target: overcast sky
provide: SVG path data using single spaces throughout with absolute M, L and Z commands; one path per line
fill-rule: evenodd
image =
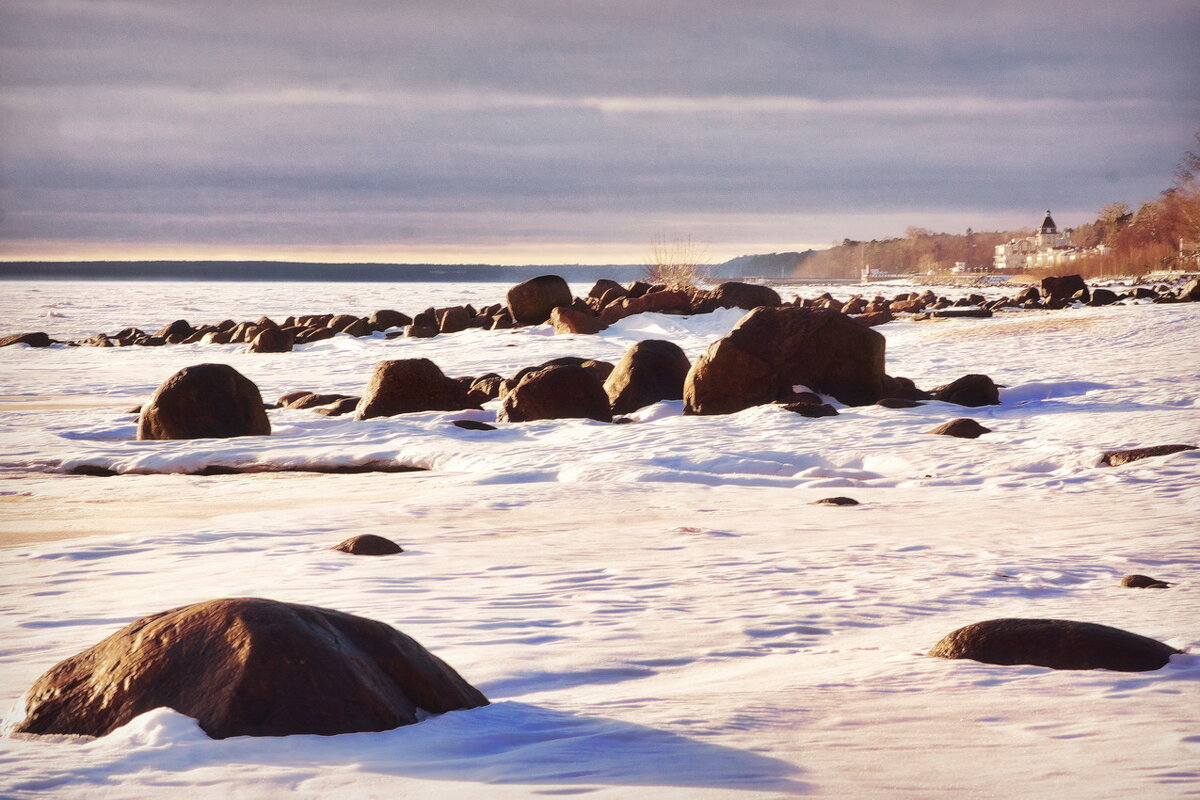
M 1062 227 L 1089 221 L 1109 201 L 1137 205 L 1167 188 L 1200 123 L 1200 3 L 1195 0 L 991 2 L 707 2 L 571 0 L 326 2 L 298 0 L 2 0 L 0 9 L 0 258 L 239 258 L 526 263 L 638 263 L 658 239 L 689 238 L 707 245 L 711 259 L 902 235 L 908 225 L 948 231 L 1033 227 L 1049 207 Z

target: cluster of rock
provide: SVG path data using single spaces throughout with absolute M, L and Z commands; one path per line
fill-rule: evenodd
M 293 347 L 345 334 L 360 338 L 383 332 L 387 338 L 424 338 L 476 328 L 494 330 L 551 323 L 558 334 L 595 334 L 627 316 L 650 312 L 687 315 L 710 313 L 719 309 L 787 306 L 842 313 L 867 326 L 883 325 L 902 313 L 920 319 L 954 317 L 989 317 L 998 309 L 1060 309 L 1077 302 L 1095 306 L 1109 305 L 1129 299 L 1163 302 L 1200 301 L 1200 280 L 1194 278 L 1181 286 L 1136 287 L 1120 294 L 1106 288 L 1090 289 L 1079 275 L 1050 277 L 1011 296 L 991 301 L 978 294 L 952 299 L 931 291 L 901 293 L 891 298 L 853 296 L 842 302 L 827 292 L 815 298 L 795 297 L 786 304 L 772 287 L 729 280 L 712 288 L 666 286 L 637 280 L 625 286 L 608 279 L 598 280 L 584 298 L 573 297 L 566 281 L 558 275 L 542 275 L 509 288 L 505 302 L 479 308 L 469 305 L 430 307 L 412 317 L 395 310 L 381 309 L 364 318 L 350 314 L 313 314 L 288 317 L 280 324 L 265 316 L 253 321 L 236 322 L 230 318 L 214 325 L 193 326 L 185 320 L 176 320 L 153 334 L 131 327 L 112 334 L 98 333 L 86 339 L 64 342 L 73 346 L 159 346 L 169 344 L 247 344 L 249 352 L 288 353 Z M 44 347 L 58 343 L 42 331 L 0 337 L 0 346 L 16 344 Z
M 685 413 L 693 415 L 727 414 L 765 403 L 780 403 L 805 416 L 832 416 L 837 412 L 811 392 L 796 393 L 799 384 L 853 406 L 879 402 L 896 408 L 931 398 L 973 407 L 999 403 L 997 386 L 987 376 L 970 375 L 926 393 L 907 379 L 888 376 L 884 370 L 884 336 L 836 312 L 795 307 L 758 307 L 742 318 L 728 335 L 714 343 L 693 364 L 676 344 L 663 340 L 645 340 L 631 347 L 617 364 L 575 357 L 561 358 L 523 369 L 506 378 L 498 374 L 451 378 L 429 359 L 397 359 L 378 363 L 361 398 L 302 390 L 280 396 L 278 405 L 290 408 L 312 408 L 333 416 L 353 411 L 359 420 L 416 412 L 476 409 L 489 400 L 500 399 L 500 422 L 522 422 L 545 419 L 584 418 L 605 421 L 660 401 L 683 399 Z M 227 437 L 270 433 L 258 388 L 227 365 L 206 364 L 188 368 L 169 378 L 140 410 L 139 439 Z

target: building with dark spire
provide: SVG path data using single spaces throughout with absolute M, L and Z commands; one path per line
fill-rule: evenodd
M 1085 256 L 1104 253 L 1108 248 L 1085 249 L 1073 246 L 1068 231 L 1060 231 L 1053 219 L 1051 211 L 1047 210 L 1041 224 L 1031 236 L 1012 240 L 995 248 L 994 267 L 996 271 L 1012 273 L 1041 268 L 1062 266 Z

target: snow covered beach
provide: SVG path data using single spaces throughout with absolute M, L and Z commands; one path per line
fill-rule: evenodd
M 271 412 L 272 437 L 136 443 L 132 407 L 179 367 L 207 361 L 229 363 L 258 384 L 267 400 L 297 388 L 358 394 L 378 360 L 428 356 L 449 375 L 507 373 L 566 354 L 614 361 L 639 339 L 672 339 L 693 358 L 743 316 L 738 309 L 693 317 L 639 314 L 595 336 L 554 336 L 547 326 L 506 331 L 471 330 L 424 340 L 336 337 L 283 355 L 246 354 L 242 345 L 0 350 L 4 535 L 0 703 L 12 707 L 41 672 L 141 615 L 213 597 L 258 596 L 324 606 L 384 621 L 416 638 L 486 693 L 493 705 L 378 734 L 210 741 L 184 716 L 158 710 L 97 741 L 0 738 L 0 796 L 157 796 L 171 786 L 192 796 L 523 796 L 570 793 L 615 797 L 834 796 L 1114 797 L 1138 791 L 1173 797 L 1200 792 L 1200 676 L 1195 516 L 1200 507 L 1200 455 L 1194 450 L 1113 469 L 1097 465 L 1102 450 L 1179 442 L 1197 444 L 1199 304 L 1138 305 L 885 324 L 888 371 L 929 387 L 978 371 L 1003 384 L 1002 405 L 971 410 L 936 402 L 915 409 L 841 408 L 838 418 L 806 419 L 769 405 L 719 417 L 683 417 L 679 403 L 658 403 L 619 427 L 583 420 L 533 422 L 489 432 L 458 430 L 451 419 L 491 420 L 496 412 L 430 412 L 361 422 L 286 409 Z M 74 337 L 121 327 L 328 311 L 357 313 L 503 299 L 504 284 L 454 286 L 36 283 L 6 285 L 6 326 Z M 1154 673 L 1065 672 L 934 659 L 921 655 L 948 630 L 1003 616 L 1078 619 L 1122 627 L 1188 651 Z M 198 476 L 183 474 L 207 465 L 351 465 L 386 460 L 429 470 L 411 474 Z M 352 533 L 380 533 L 408 551 L 391 559 L 354 559 L 327 549 Z M 972 442 L 927 434 L 934 425 L 967 415 L 994 431 Z M 1167 591 L 1119 588 L 1128 572 L 1143 572 L 1177 584 Z M 94 479 L 53 471 L 82 463 L 132 474 Z M 861 501 L 851 509 L 809 505 L 834 493 Z

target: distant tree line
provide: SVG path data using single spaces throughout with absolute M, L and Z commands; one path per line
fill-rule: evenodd
M 1084 258 L 1071 264 L 1070 270 L 1086 276 L 1109 275 L 1136 275 L 1171 269 L 1200 270 L 1200 132 L 1196 133 L 1197 149 L 1184 154 L 1174 185 L 1133 212 L 1125 203 L 1110 203 L 1101 208 L 1095 220 L 1069 230 L 1073 245 L 1083 248 L 1107 247 L 1108 253 Z M 790 276 L 800 278 L 858 278 L 864 266 L 886 273 L 948 273 L 959 263 L 969 272 L 990 271 L 996 246 L 1031 234 L 1031 230 L 978 232 L 968 228 L 964 234 L 937 233 L 924 228 L 910 227 L 902 238 L 862 241 L 847 239 L 825 250 L 742 258 L 771 258 L 771 272 L 791 265 Z

